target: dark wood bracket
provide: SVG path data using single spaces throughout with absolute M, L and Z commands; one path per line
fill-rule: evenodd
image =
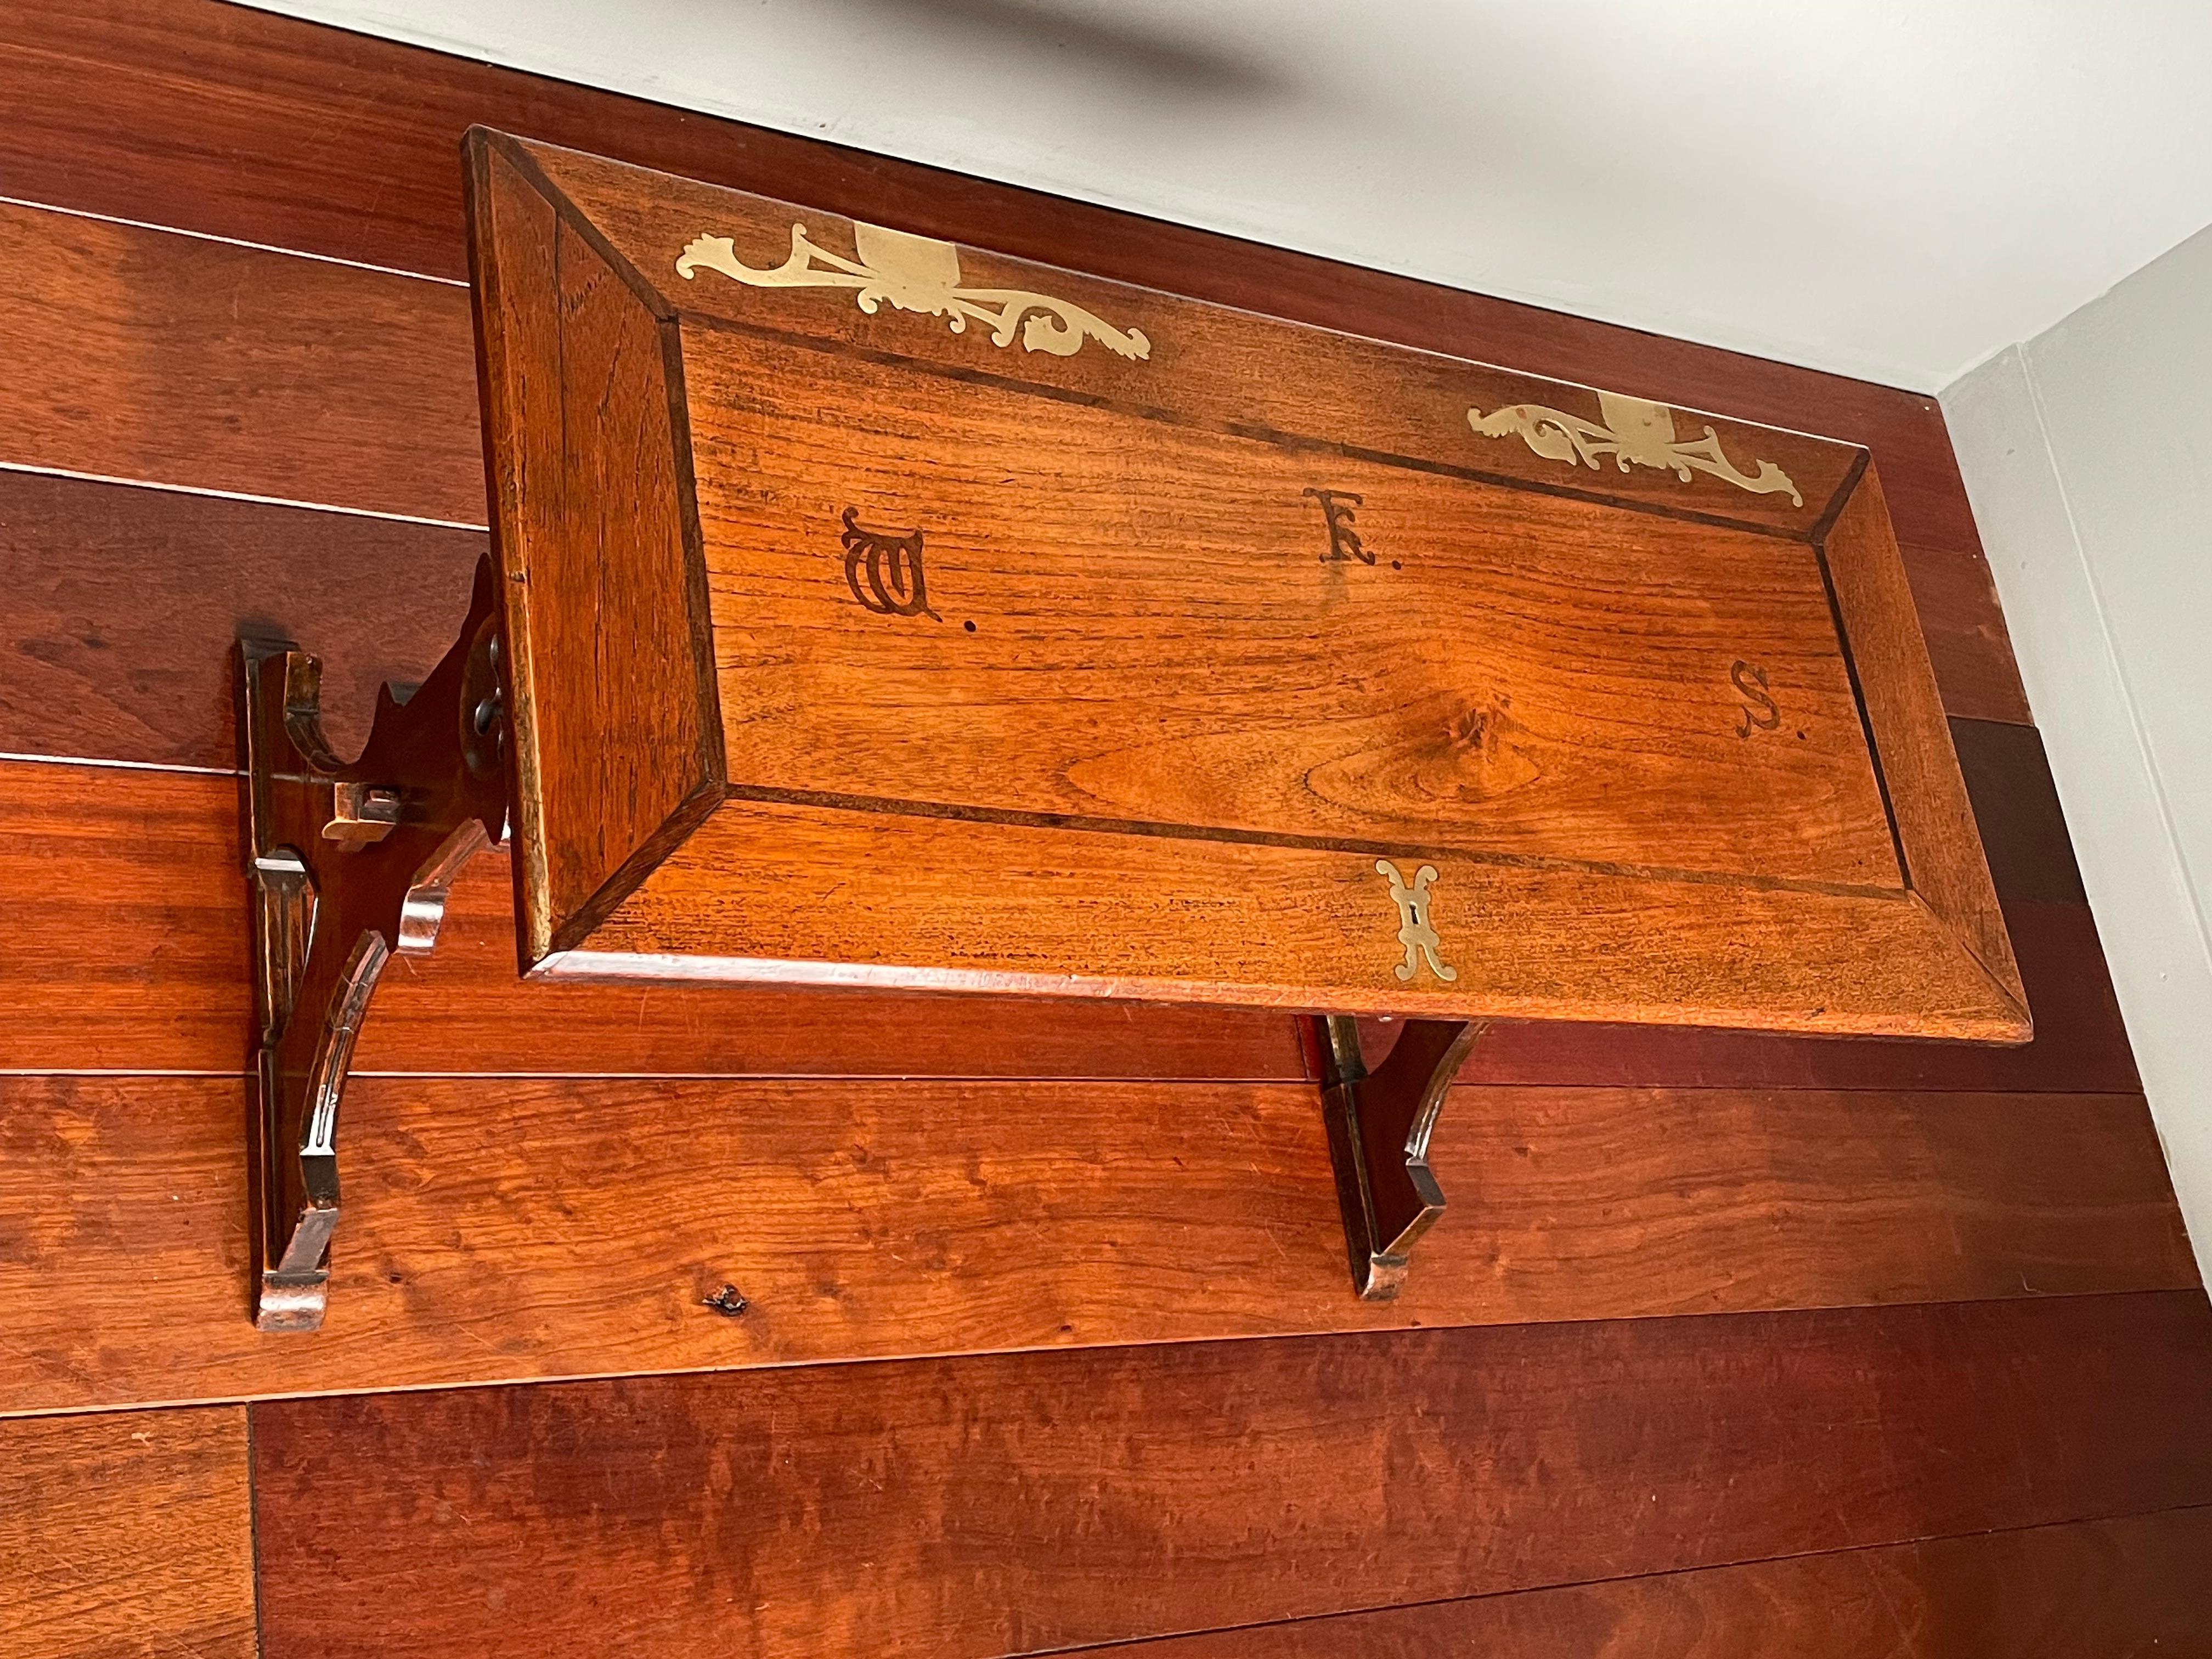
M 1371 1074 L 1364 1064 L 1357 1022 L 1349 1016 L 1313 1018 L 1311 1030 L 1321 1063 L 1323 1110 L 1354 1285 L 1362 1298 L 1380 1301 L 1395 1298 L 1407 1275 L 1411 1249 L 1442 1214 L 1445 1201 L 1427 1163 L 1428 1146 L 1447 1090 L 1484 1028 L 1482 1022 L 1407 1019 L 1390 1055 Z
M 249 1164 L 257 1326 L 266 1331 L 313 1331 L 325 1314 L 330 1242 L 340 1212 L 336 1145 L 338 1112 L 356 1035 L 382 970 L 393 951 L 427 951 L 435 941 L 451 881 L 473 854 L 504 838 L 508 797 L 495 578 L 489 559 L 478 565 L 472 603 L 457 642 L 411 696 L 385 685 L 362 756 L 349 765 L 332 754 L 319 729 L 319 659 L 288 645 L 241 641 L 239 649 L 242 767 L 246 777 L 247 852 L 259 1045 L 250 1082 Z

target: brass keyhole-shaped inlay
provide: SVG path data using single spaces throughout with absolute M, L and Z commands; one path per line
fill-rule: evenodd
M 1396 866 L 1389 860 L 1377 860 L 1374 869 L 1389 880 L 1391 898 L 1397 907 L 1401 923 L 1396 936 L 1405 952 L 1404 960 L 1393 969 L 1400 981 L 1411 982 L 1423 961 L 1436 977 L 1448 984 L 1458 979 L 1457 969 L 1443 963 L 1438 954 L 1442 943 L 1431 918 L 1431 890 L 1439 873 L 1433 866 L 1420 865 L 1410 886 L 1406 883 Z

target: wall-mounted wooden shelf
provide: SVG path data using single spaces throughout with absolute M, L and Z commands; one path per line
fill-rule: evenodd
M 1575 1019 L 2021 1042 L 2029 1022 L 1876 479 L 1863 449 L 1190 301 L 478 131 L 467 149 L 496 559 L 453 653 L 412 702 L 386 707 L 362 762 L 343 767 L 313 736 L 312 659 L 257 658 L 246 665 L 264 977 L 262 1322 L 286 1329 L 316 1324 L 337 1197 L 334 1124 L 348 1047 L 386 953 L 422 944 L 455 861 L 508 826 L 526 975 L 763 981 L 1277 1006 L 1310 1014 L 1358 1288 L 1388 1296 L 1441 1203 L 1425 1158 L 1443 1091 L 1483 1019 Z M 1404 1016 L 1407 1033 L 1370 1077 L 1349 1015 Z

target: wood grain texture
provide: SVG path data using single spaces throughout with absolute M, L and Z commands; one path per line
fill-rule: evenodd
M 517 981 L 511 881 L 503 854 L 475 859 L 458 879 L 435 951 L 399 960 L 385 976 L 356 1054 L 356 1072 L 625 1073 L 1299 1078 L 1304 1067 L 1290 1021 L 1253 1012 L 715 988 L 524 985 Z M 251 1048 L 246 902 L 235 778 L 0 762 L 0 890 L 43 896 L 0 911 L 0 1070 L 241 1073 Z
M 1799 543 L 1186 427 L 818 350 L 715 333 L 687 348 L 687 380 L 731 781 L 750 788 L 1299 838 L 1895 888 L 1903 884 L 1818 560 Z M 922 526 L 928 612 L 886 617 L 858 605 L 840 550 L 843 513 L 866 526 Z M 1769 676 L 1781 728 L 1745 741 L 1745 700 L 1729 670 L 1746 660 Z M 1334 548 L 1316 488 L 1356 498 L 1359 556 Z M 1224 396 L 1253 381 L 1307 382 L 1299 368 L 1263 376 L 1258 340 L 1236 377 L 1225 363 L 1206 380 Z M 1164 361 L 1157 399 L 1180 395 Z
M 324 659 L 325 727 L 344 753 L 365 740 L 376 686 L 385 678 L 418 683 L 447 644 L 485 538 L 479 532 L 0 470 L 0 577 L 15 599 L 0 616 L 0 645 L 13 665 L 0 686 L 0 752 L 226 768 L 234 763 L 228 649 L 239 635 L 294 639 Z M 1953 726 L 1953 737 L 1993 864 L 2006 828 L 1983 803 L 1972 744 L 2002 742 L 1983 729 L 2012 714 L 1963 721 L 1955 687 L 1966 658 L 1944 654 L 1967 611 L 1925 590 L 1917 550 L 1904 550 Z
M 512 895 L 502 855 L 489 854 L 463 872 L 436 951 L 396 964 L 380 992 L 356 1060 L 369 1072 L 1279 1078 L 1304 1074 L 1291 1022 L 1279 1016 L 1190 1008 L 733 987 L 520 985 L 514 979 Z M 0 1023 L 0 1069 L 234 1072 L 246 1062 L 249 1018 L 235 782 L 228 779 L 0 762 L 0 880 L 44 902 L 0 908 L 0 994 L 19 1017 Z M 2140 1087 L 2087 906 L 2021 900 L 2007 909 L 2038 1024 L 2038 1040 L 2019 1050 L 1607 1026 L 1498 1025 L 1478 1047 L 1466 1080 L 1567 1085 L 2039 1090 L 2132 1093 Z
M 1865 443 L 1883 466 L 1904 539 L 1932 548 L 1975 549 L 1975 530 L 1934 399 L 1346 265 L 204 0 L 106 0 L 89 7 L 20 10 L 0 32 L 0 65 L 15 116 L 0 135 L 0 167 L 26 198 L 461 279 L 466 273 L 457 149 L 465 129 L 477 122 L 769 196 L 821 204 L 854 216 L 1194 297 Z
M 2212 1509 L 2192 1508 L 2124 1519 L 2038 1528 L 1251 1627 L 1092 1650 L 1152 1659 L 1428 1659 L 1436 1655 L 1510 1654 L 1522 1659 L 2154 1659 L 2212 1653 L 2212 1601 L 2202 1589 L 2212 1574 Z
M 13 275 L 0 295 L 0 346 L 11 368 L 0 380 L 0 464 L 477 525 L 485 521 L 465 292 L 448 284 L 0 203 L 0 260 Z
M 59 214 L 9 209 L 0 222 L 30 281 L 0 299 L 15 372 L 0 400 L 15 416 L 0 443 L 0 462 L 475 523 L 485 519 L 466 295 L 459 289 Z M 451 590 L 464 605 L 468 561 L 455 550 L 459 532 L 398 525 L 370 526 L 240 504 L 180 503 L 167 491 L 94 505 L 96 486 L 0 475 L 0 518 L 10 565 L 27 560 L 24 580 L 73 601 L 88 631 L 116 641 L 134 638 L 157 606 L 128 607 L 133 581 L 200 618 L 216 593 L 231 592 L 240 620 L 290 630 L 325 656 L 340 690 L 384 666 L 436 659 L 408 641 Z M 1960 562 L 1912 555 L 1921 619 L 1955 714 L 1980 711 L 1972 686 L 2014 672 L 1984 581 L 1930 583 L 1920 572 Z M 210 764 L 117 740 L 104 745 L 35 733 L 10 750 Z M 77 647 L 50 637 L 35 609 L 0 623 L 38 660 L 68 659 Z M 170 556 L 219 532 L 237 540 L 240 568 L 225 575 Z M 133 676 L 184 672 L 161 661 L 201 647 L 189 629 L 158 643 Z M 301 623 L 344 603 L 358 607 L 358 631 L 315 634 Z M 390 614 L 422 581 L 419 617 Z M 70 501 L 91 515 L 80 526 L 56 514 Z M 89 307 L 94 326 L 75 326 L 77 307 Z
M 1462 1082 L 1850 1089 L 1987 1089 L 2130 1092 L 2142 1086 L 2087 906 L 2021 900 L 2002 906 L 2037 1030 L 2033 1042 L 1996 1050 L 1929 1042 L 1796 1037 L 1778 1034 L 1613 1024 L 1498 1024 L 1492 1026 L 1461 1074 Z M 1390 1028 L 1368 1026 L 1382 1042 L 1370 1048 L 1381 1053 Z
M 1900 550 L 1947 711 L 1954 716 L 2027 725 L 2033 723 L 1985 556 L 1977 550 L 1951 551 L 1908 545 Z
M 501 561 L 517 628 L 518 879 L 533 972 L 869 985 L 1474 1018 L 1608 1020 L 2020 1042 L 2030 1030 L 1878 483 L 1856 447 L 1722 422 L 1704 429 L 1759 478 L 1673 464 L 1675 412 L 1468 363 L 878 230 L 798 205 L 478 131 L 469 139 Z M 696 503 L 731 783 L 720 804 L 653 781 L 695 779 L 696 694 L 678 665 L 701 640 L 667 496 Z M 826 295 L 756 282 L 745 255 L 849 246 L 883 270 Z M 1525 423 L 1590 415 L 1620 428 L 1618 467 L 1557 452 Z M 1325 486 L 1369 514 L 1353 551 L 1328 501 L 1318 526 L 1304 499 Z M 1026 301 L 936 327 L 963 283 Z M 686 423 L 668 417 L 656 333 L 681 360 Z M 904 550 L 893 600 L 863 516 Z M 1841 507 L 1820 556 L 1800 549 Z
M 2025 996 L 1950 738 L 1876 468 L 1868 468 L 1824 542 L 1824 556 L 1911 890 L 2016 1006 Z
M 675 331 L 576 225 L 560 217 L 509 156 L 480 143 L 469 148 L 480 376 L 507 649 L 521 961 L 530 963 L 575 941 L 711 810 L 722 793 L 724 769 L 709 624 Z
M 233 644 L 240 636 L 292 640 L 321 658 L 324 728 L 336 749 L 350 757 L 367 739 L 377 687 L 386 679 L 417 684 L 453 641 L 486 539 L 481 532 L 0 471 L 0 651 L 9 665 L 0 679 L 0 752 L 229 769 L 236 764 Z
M 234 1407 L 26 1419 L 0 1423 L 0 1650 L 16 1659 L 257 1659 L 246 1413 Z
M 390 1632 L 364 1629 L 358 1605 L 406 1607 L 413 1646 L 491 1659 L 592 1644 L 631 1654 L 1007 1654 L 1567 1583 L 1958 1534 L 2121 1516 L 2212 1499 L 2212 1309 L 2197 1292 L 1214 1344 L 262 1404 L 252 1408 L 269 1659 L 386 1651 Z
M 1684 406 L 1670 430 L 1694 442 L 1710 422 L 1724 453 L 1752 467 L 1771 462 L 1791 487 L 1754 490 L 1667 468 L 1591 465 L 1537 453 L 1520 438 L 1474 431 L 1469 413 L 1528 404 L 1604 423 L 1607 416 L 1590 387 L 1456 356 L 1407 350 L 1358 331 L 1334 331 L 1103 279 L 1082 248 L 1047 267 L 1012 258 L 988 239 L 951 254 L 958 281 L 989 292 L 1042 294 L 1078 305 L 1122 337 L 1126 349 L 1031 349 L 1026 328 L 1017 352 L 1012 326 L 947 328 L 898 304 L 860 308 L 819 292 L 765 292 L 681 258 L 705 233 L 730 245 L 729 258 L 759 270 L 781 264 L 792 252 L 794 223 L 806 223 L 809 241 L 829 251 L 857 246 L 861 228 L 823 202 L 733 191 L 683 175 L 630 167 L 598 155 L 495 135 L 479 135 L 536 172 L 565 216 L 587 225 L 659 305 L 683 317 L 685 354 L 743 348 L 734 336 L 757 333 L 907 361 L 976 384 L 1016 385 L 1201 429 L 1292 436 L 1311 453 L 1337 452 L 1461 470 L 1808 539 L 1863 459 L 1858 447 Z M 694 421 L 705 415 L 694 384 Z
M 2011 993 L 1915 897 L 1481 859 L 1439 848 L 1321 848 L 835 806 L 787 805 L 731 799 L 671 854 L 576 951 L 550 957 L 533 971 L 555 978 L 593 974 L 1109 998 L 1419 1016 L 1638 1023 L 2020 1042 L 2027 1023 Z M 1401 921 L 1379 851 L 1437 872 L 1430 908 L 1450 975 L 1407 974 Z
M 1449 1203 L 1400 1301 L 1365 1304 L 1344 1293 L 1342 1240 L 1319 1105 L 1310 1085 L 358 1079 L 339 1126 L 344 1197 L 329 1324 L 310 1341 L 273 1341 L 250 1328 L 244 1308 L 247 1211 L 238 1132 L 244 1089 L 231 1079 L 0 1079 L 0 1413 L 553 1377 L 1389 1328 L 2188 1288 L 2197 1279 L 2140 1097 L 1460 1088 L 1447 1102 L 1433 1158 Z M 702 1305 L 726 1283 L 750 1303 L 736 1321 Z
M 1985 720 L 1952 720 L 1951 734 L 1986 860 L 1997 890 L 2009 897 L 2042 902 L 2087 902 L 2063 810 L 2039 737 L 2033 726 Z

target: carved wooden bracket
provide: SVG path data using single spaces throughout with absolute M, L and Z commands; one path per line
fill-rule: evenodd
M 1426 1163 L 1429 1142 L 1447 1090 L 1485 1027 L 1485 1022 L 1408 1019 L 1391 1054 L 1370 1074 L 1364 1063 L 1356 1020 L 1347 1016 L 1323 1016 L 1310 1022 L 1321 1062 L 1323 1109 L 1354 1285 L 1362 1298 L 1378 1301 L 1395 1298 L 1407 1274 L 1411 1249 L 1443 1212 L 1445 1200 Z
M 384 686 L 363 755 L 349 765 L 331 753 L 319 730 L 319 659 L 286 645 L 240 642 L 242 763 L 248 778 L 248 848 L 259 1046 L 252 1077 L 249 1161 L 257 1326 L 270 1332 L 315 1330 L 325 1316 L 330 1243 L 340 1211 L 336 1149 L 337 1115 L 356 1037 L 380 974 L 392 951 L 427 951 L 435 941 L 451 881 L 471 855 L 504 838 L 508 791 L 500 667 L 496 577 L 483 560 L 460 639 L 410 697 Z

